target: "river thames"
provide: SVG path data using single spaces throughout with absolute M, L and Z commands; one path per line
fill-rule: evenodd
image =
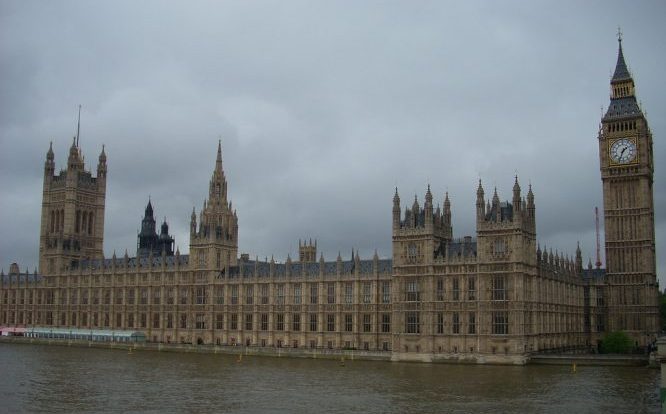
M 244 357 L 240 363 L 235 356 L 185 353 L 133 352 L 122 350 L 15 344 L 0 344 L 0 412 L 149 412 L 310 413 L 316 411 L 334 413 L 468 413 L 644 413 L 659 412 L 659 370 L 633 367 L 578 367 L 575 373 L 568 366 L 488 366 L 346 361 L 343 366 L 339 361 L 261 357 Z

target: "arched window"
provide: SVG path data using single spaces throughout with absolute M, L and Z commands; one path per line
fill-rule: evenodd
M 55 229 L 55 211 L 52 210 L 50 216 L 50 232 L 53 233 Z
M 91 235 L 93 234 L 93 217 L 94 217 L 92 212 L 89 213 L 88 222 L 88 234 Z
M 76 212 L 76 217 L 75 232 L 79 234 L 81 222 L 81 213 L 78 209 Z

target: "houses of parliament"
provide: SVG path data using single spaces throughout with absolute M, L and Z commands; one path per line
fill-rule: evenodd
M 48 150 L 44 167 L 38 271 L 22 273 L 15 264 L 0 280 L 0 325 L 15 327 L 47 327 L 143 331 L 149 342 L 307 349 L 353 349 L 389 353 L 393 360 L 525 363 L 533 353 L 595 350 L 604 334 L 620 330 L 628 333 L 638 348 L 655 340 L 658 330 L 658 284 L 656 276 L 652 136 L 646 118 L 637 102 L 634 81 L 626 66 L 620 38 L 616 67 L 610 83 L 610 105 L 601 120 L 598 137 L 605 235 L 606 269 L 583 263 L 579 247 L 571 258 L 537 245 L 537 195 L 514 179 L 513 192 L 504 198 L 486 191 L 481 182 L 471 183 L 470 192 L 476 190 L 476 236 L 457 237 L 453 235 L 451 204 L 447 193 L 440 210 L 428 186 L 422 205 L 417 199 L 406 209 L 395 189 L 390 221 L 387 202 L 386 218 L 392 225 L 392 259 L 360 258 L 358 254 L 328 262 L 317 254 L 317 241 L 299 243 L 299 256 L 281 263 L 254 259 L 238 252 L 238 218 L 228 199 L 221 145 L 219 144 L 207 197 L 199 212 L 191 212 L 189 255 L 176 250 L 166 222 L 157 230 L 151 201 L 146 208 L 134 255 L 104 257 L 103 248 L 107 158 L 103 147 L 94 176 L 85 166 L 77 139 L 71 145 L 66 168 L 56 174 L 53 149 Z

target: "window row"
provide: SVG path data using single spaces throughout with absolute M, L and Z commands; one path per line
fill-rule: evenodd
M 442 312 L 437 312 L 434 321 L 434 327 L 433 332 L 436 334 L 477 334 L 477 318 L 475 312 L 466 312 L 466 324 L 464 329 L 462 325 L 465 313 L 453 312 L 449 318 Z M 509 325 L 508 314 L 504 311 L 491 312 L 492 335 L 507 335 L 509 332 Z M 409 334 L 422 334 L 422 325 L 420 312 L 415 311 L 405 313 L 405 324 L 404 331 Z

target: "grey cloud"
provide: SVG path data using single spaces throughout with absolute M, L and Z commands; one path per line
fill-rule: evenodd
M 391 256 L 390 212 L 394 186 L 398 186 L 404 207 L 431 185 L 437 202 L 442 203 L 446 190 L 451 196 L 455 235 L 474 234 L 474 203 L 477 180 L 481 178 L 488 194 L 497 185 L 501 197 L 509 199 L 514 174 L 518 173 L 524 192 L 531 181 L 536 197 L 539 242 L 572 253 L 579 240 L 586 256 L 594 256 L 594 206 L 602 206 L 596 136 L 602 105 L 608 105 L 608 79 L 616 59 L 615 29 L 619 22 L 625 33 L 625 51 L 655 138 L 655 214 L 659 270 L 665 267 L 666 224 L 664 183 L 666 122 L 663 74 L 666 56 L 663 2 L 594 2 L 450 4 L 440 3 L 264 2 L 174 2 L 44 3 L 4 2 L 0 10 L 0 224 L 2 262 L 5 271 L 13 260 L 32 269 L 36 263 L 43 160 L 49 141 L 53 139 L 57 166 L 62 166 L 76 126 L 76 105 L 83 103 L 81 144 L 88 166 L 93 169 L 102 144 L 106 145 L 109 167 L 106 221 L 105 254 L 135 251 L 137 229 L 149 194 L 159 217 L 166 216 L 182 253 L 187 251 L 189 214 L 194 205 L 198 211 L 206 195 L 218 137 L 222 136 L 225 168 L 234 205 L 239 210 L 240 250 L 281 260 L 296 253 L 298 239 L 313 237 L 328 260 L 358 247 L 362 256 Z

